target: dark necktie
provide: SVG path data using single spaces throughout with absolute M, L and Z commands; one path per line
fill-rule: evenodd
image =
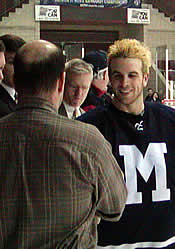
M 78 117 L 78 110 L 76 108 L 73 113 L 73 114 L 72 118 L 75 119 Z
M 16 91 L 14 95 L 15 100 L 16 104 L 18 101 L 18 95 Z

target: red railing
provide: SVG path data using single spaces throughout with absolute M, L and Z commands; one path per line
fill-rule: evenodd
M 29 0 L 0 0 L 0 18 L 1 20 L 3 16 L 8 16 L 9 12 L 14 12 L 16 7 L 22 7 L 22 4 L 25 3 L 29 3 Z

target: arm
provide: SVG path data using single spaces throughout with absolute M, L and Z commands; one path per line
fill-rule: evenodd
M 98 174 L 98 196 L 97 211 L 97 215 L 104 219 L 108 220 L 117 221 L 121 216 L 125 206 L 127 196 L 127 192 L 125 184 L 123 177 L 123 174 L 118 165 L 112 153 L 110 144 L 105 140 L 103 144 L 101 144 L 99 153 L 95 154 L 97 155 L 96 162 L 99 163 Z

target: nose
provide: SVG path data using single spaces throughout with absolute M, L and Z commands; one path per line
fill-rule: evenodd
M 120 86 L 124 88 L 125 87 L 128 85 L 128 77 L 127 76 L 123 76 L 121 80 L 120 81 Z
M 3 80 L 4 76 L 3 78 L 3 73 L 1 69 L 0 70 L 0 80 Z
M 81 88 L 77 88 L 75 94 L 76 96 L 80 96 L 81 94 Z

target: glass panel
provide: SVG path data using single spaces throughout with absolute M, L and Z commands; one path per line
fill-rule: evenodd
M 63 50 L 64 49 L 67 60 L 69 60 L 75 58 L 81 58 L 82 56 L 82 50 L 83 44 L 81 43 L 74 43 L 70 44 L 64 44 Z

